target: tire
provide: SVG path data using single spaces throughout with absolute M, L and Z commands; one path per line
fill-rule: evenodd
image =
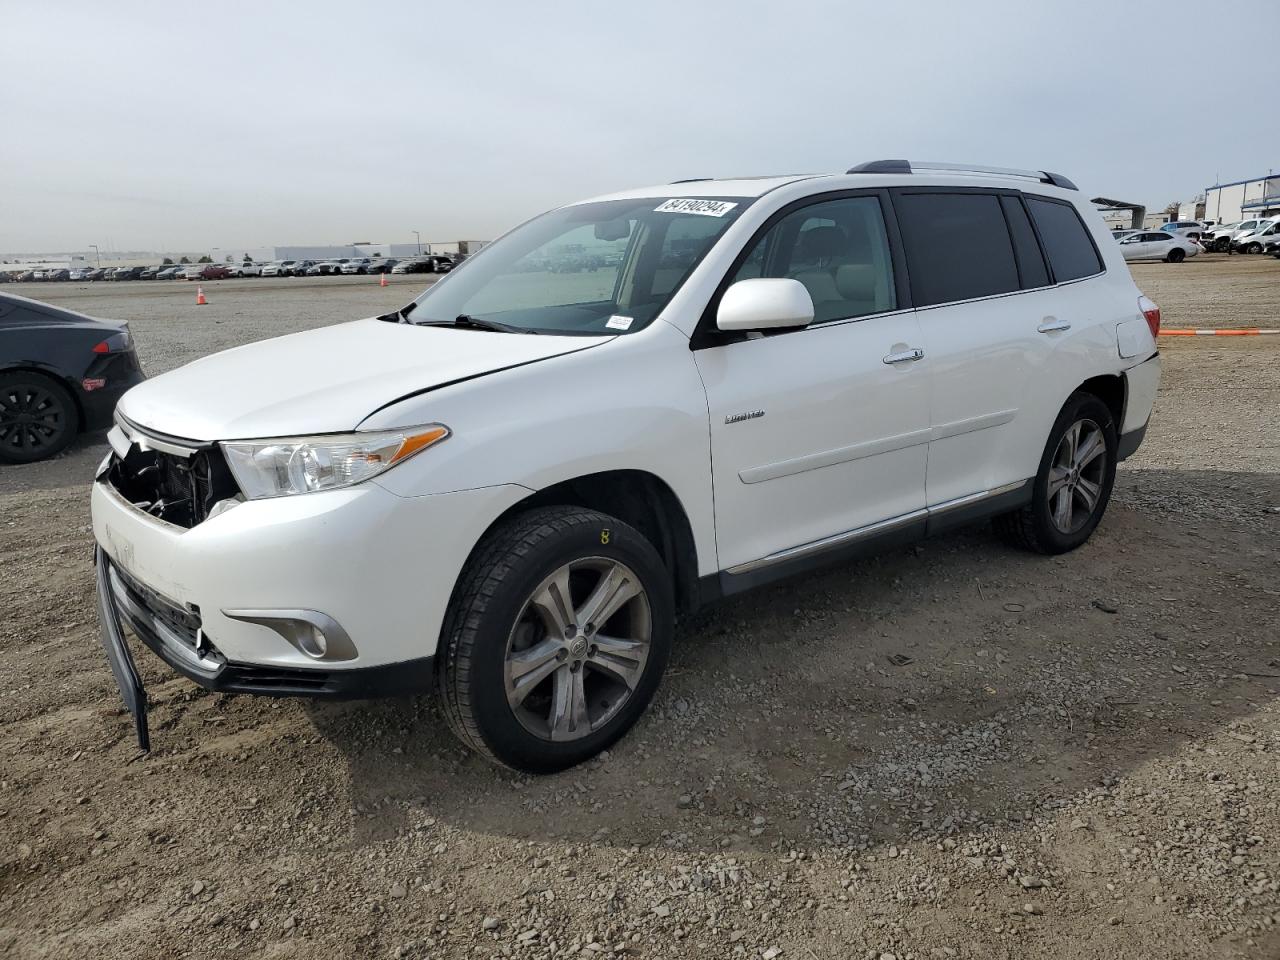
M 1257 242 L 1252 242 L 1246 247 L 1245 251 L 1246 253 L 1255 255 L 1261 253 L 1263 248 L 1261 243 Z
M 34 462 L 54 456 L 66 448 L 77 435 L 79 424 L 78 411 L 70 394 L 59 382 L 38 373 L 18 372 L 0 375 L 0 462 L 14 464 Z
M 993 524 L 998 534 L 1013 545 L 1042 554 L 1060 554 L 1076 549 L 1088 540 L 1104 514 L 1113 487 L 1116 466 L 1117 434 L 1111 412 L 1103 402 L 1092 394 L 1077 392 L 1068 399 L 1051 430 L 1033 486 L 1031 503 L 1017 510 L 995 517 Z M 1077 450 L 1088 453 L 1092 426 L 1104 447 L 1080 468 L 1078 461 L 1070 470 L 1064 465 L 1069 458 L 1068 432 L 1082 427 L 1075 439 L 1085 441 Z M 1063 511 L 1052 508 L 1062 506 L 1064 495 L 1069 508 L 1063 525 Z M 1057 487 L 1051 497 L 1050 482 Z
M 1219 238 L 1214 243 L 1214 250 L 1219 253 L 1223 252 L 1227 252 L 1230 243 L 1229 239 L 1223 238 Z
M 650 542 L 628 524 L 596 511 L 574 507 L 544 507 L 521 514 L 487 534 L 473 552 L 460 576 L 445 620 L 437 662 L 437 688 L 444 715 L 457 738 L 490 761 L 527 773 L 552 773 L 581 763 L 617 741 L 639 719 L 656 691 L 668 660 L 674 627 L 674 598 L 670 574 Z M 639 589 L 599 623 L 567 623 L 585 617 L 587 606 L 610 577 L 611 583 Z M 584 709 L 570 712 L 561 708 L 565 694 Z M 628 684 L 605 666 L 624 666 Z M 554 600 L 568 591 L 569 604 L 558 607 Z M 622 657 L 603 650 L 605 638 Z
M 1185 258 L 1185 251 L 1179 248 L 1175 248 L 1170 250 L 1166 257 L 1167 262 L 1174 263 L 1181 263 Z

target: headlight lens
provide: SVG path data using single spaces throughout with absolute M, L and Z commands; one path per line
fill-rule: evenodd
M 430 424 L 400 430 L 224 442 L 220 444 L 230 467 L 245 497 L 255 499 L 292 495 L 346 487 L 372 478 L 419 452 L 447 438 L 451 432 L 442 424 Z

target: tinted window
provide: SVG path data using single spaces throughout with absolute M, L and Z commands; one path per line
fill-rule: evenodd
M 809 292 L 815 308 L 815 323 L 853 317 L 895 309 L 896 301 L 891 262 L 880 203 L 876 197 L 852 197 L 818 203 L 795 210 L 778 221 L 756 243 L 734 277 L 734 281 L 762 277 L 784 277 L 799 280 Z
M 1046 286 L 1049 282 L 1048 272 L 1042 254 L 1026 211 L 1019 200 L 1013 197 L 1002 197 L 1001 201 L 1012 238 L 1022 287 L 1028 289 Z
M 903 193 L 894 198 L 907 259 L 913 298 L 916 305 L 921 306 L 981 297 L 1018 290 L 1020 285 L 1009 232 L 998 196 L 986 194 Z
M 1057 282 L 1062 282 L 1101 273 L 1102 265 L 1088 232 L 1073 206 L 1067 203 L 1029 197 L 1027 201 Z

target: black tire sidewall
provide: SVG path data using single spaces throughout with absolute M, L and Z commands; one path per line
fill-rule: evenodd
M 1033 487 L 1032 513 L 1036 536 L 1046 552 L 1054 554 L 1074 550 L 1088 540 L 1105 513 L 1114 484 L 1118 438 L 1113 416 L 1106 404 L 1090 394 L 1074 394 L 1064 406 L 1052 428 Z M 1087 523 L 1078 531 L 1069 535 L 1061 532 L 1053 522 L 1050 512 L 1047 493 L 1050 472 L 1055 454 L 1065 431 L 1079 419 L 1091 419 L 1101 426 L 1104 436 L 1108 460 L 1099 501 Z
M 69 391 L 56 380 L 42 374 L 30 372 L 0 373 L 0 391 L 4 391 L 16 385 L 25 384 L 44 389 L 57 399 L 63 410 L 63 428 L 60 434 L 36 456 L 16 456 L 5 446 L 0 445 L 0 463 L 19 464 L 32 463 L 51 458 L 66 449 L 77 435 L 79 427 L 79 412 Z
M 641 534 L 620 521 L 599 514 L 599 521 L 575 522 L 571 529 L 559 531 L 540 540 L 528 554 L 516 561 L 515 566 L 471 624 L 476 632 L 468 663 L 472 715 L 487 746 L 502 763 L 529 772 L 556 772 L 584 761 L 619 739 L 644 712 L 656 691 L 669 658 L 674 626 L 674 602 L 670 577 L 655 550 Z M 559 567 L 573 559 L 598 556 L 621 561 L 637 574 L 646 590 L 651 612 L 652 641 L 644 673 L 629 701 L 605 727 L 581 739 L 565 742 L 547 741 L 527 731 L 512 712 L 506 700 L 504 666 L 508 636 L 525 603 L 541 582 Z M 603 529 L 608 529 L 609 543 L 600 543 Z M 459 611 L 469 621 L 468 611 Z

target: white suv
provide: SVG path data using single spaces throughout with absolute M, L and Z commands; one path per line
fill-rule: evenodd
M 395 313 L 243 346 L 146 381 L 124 396 L 91 496 L 104 644 L 145 746 L 146 704 L 122 634 L 124 626 L 180 673 L 216 691 L 355 697 L 436 690 L 455 733 L 486 757 L 529 772 L 559 770 L 600 752 L 636 722 L 655 692 L 671 651 L 676 613 L 841 558 L 993 516 L 1002 535 L 1035 552 L 1062 553 L 1082 545 L 1103 517 L 1117 465 L 1141 443 L 1158 385 L 1157 307 L 1142 296 L 1093 205 L 1059 175 L 876 161 L 837 175 L 689 181 L 614 194 L 554 210 L 515 229 Z

